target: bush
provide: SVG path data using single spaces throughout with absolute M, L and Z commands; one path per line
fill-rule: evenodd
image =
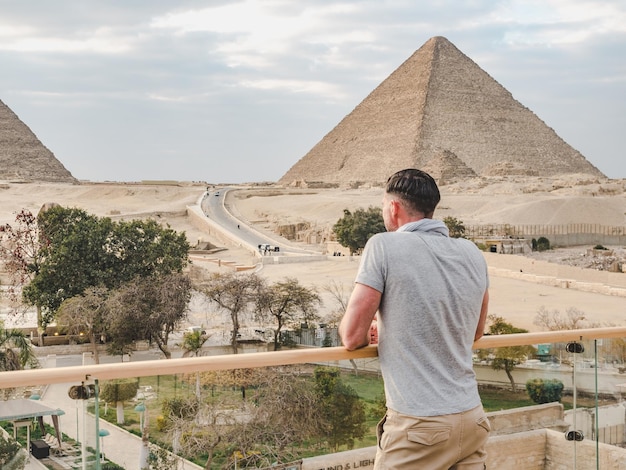
M 0 435 L 0 468 L 7 470 L 14 470 L 23 469 L 26 458 L 26 453 L 21 451 L 22 448 L 18 442 L 8 436 L 5 438 Z
M 535 403 L 540 404 L 554 402 L 559 402 L 561 401 L 564 384 L 559 380 L 555 379 L 545 380 L 536 378 L 526 381 L 526 390 L 529 396 Z
M 545 237 L 541 237 L 536 240 L 536 250 L 539 251 L 543 251 L 550 250 L 551 246 L 550 245 L 550 241 Z
M 162 415 L 158 415 L 156 419 L 156 426 L 158 431 L 161 432 L 167 431 L 166 430 L 168 423 L 166 418 Z
M 102 465 L 102 470 L 124 470 L 124 467 L 122 467 L 112 462 L 107 462 Z

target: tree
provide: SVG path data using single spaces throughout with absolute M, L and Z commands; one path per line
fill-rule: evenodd
M 110 287 L 107 276 L 111 276 L 114 270 L 113 261 L 114 255 L 103 250 L 107 243 L 111 232 L 111 219 L 99 220 L 96 216 L 91 215 L 80 209 L 67 209 L 60 206 L 56 206 L 39 213 L 38 222 L 42 257 L 38 271 L 23 292 L 24 299 L 30 305 L 34 305 L 42 309 L 47 320 L 51 322 L 63 300 L 82 294 L 87 287 L 103 285 Z
M 171 358 L 171 353 L 168 347 L 169 336 L 186 317 L 188 304 L 191 297 L 191 281 L 184 273 L 175 273 L 156 275 L 149 277 L 137 277 L 131 282 L 115 291 L 111 296 L 108 305 L 109 312 L 106 330 L 112 337 L 115 347 L 127 347 L 128 344 L 138 340 L 146 340 L 158 347 L 167 359 Z
M 230 272 L 228 273 L 214 273 L 202 287 L 201 289 L 208 299 L 221 309 L 229 314 L 232 326 L 231 335 L 231 346 L 234 354 L 238 353 L 238 339 L 240 324 L 242 317 L 248 310 L 249 306 L 253 304 L 259 291 L 263 284 L 262 279 L 255 274 L 246 274 Z
M 444 224 L 448 227 L 450 237 L 455 238 L 460 238 L 464 237 L 466 229 L 462 221 L 452 216 L 448 216 L 443 219 Z
M 261 371 L 262 379 L 254 390 L 253 400 L 248 403 L 254 403 L 246 407 L 248 414 L 246 420 L 241 420 L 233 425 L 231 437 L 232 447 L 236 450 L 239 462 L 243 459 L 254 464 L 255 468 L 271 466 L 273 462 L 284 463 L 295 459 L 292 450 L 297 444 L 306 442 L 323 437 L 326 426 L 324 421 L 325 415 L 320 411 L 322 407 L 319 397 L 311 386 L 308 378 L 304 377 L 298 368 L 266 368 Z
M 217 385 L 229 387 L 236 387 L 240 389 L 243 401 L 246 401 L 246 390 L 250 387 L 255 387 L 262 383 L 264 370 L 256 368 L 240 368 L 238 369 L 205 372 L 201 374 L 202 383 L 206 385 Z
M 39 364 L 29 340 L 21 330 L 13 329 L 5 329 L 0 322 L 0 372 L 5 371 L 10 371 L 21 370 L 27 367 L 34 368 L 39 367 Z M 12 389 L 4 389 L 2 393 L 4 400 L 8 399 Z
M 372 235 L 385 231 L 381 207 L 370 207 L 366 210 L 359 208 L 353 214 L 349 209 L 344 209 L 344 216 L 335 223 L 333 230 L 338 242 L 343 246 L 349 248 L 351 254 L 358 252 L 363 249 L 367 241 Z
M 321 297 L 312 289 L 302 286 L 296 278 L 285 278 L 284 280 L 262 288 L 261 289 L 256 299 L 256 308 L 257 312 L 261 317 L 270 316 L 275 322 L 276 326 L 274 329 L 274 351 L 279 350 L 281 346 L 280 339 L 280 335 L 281 331 L 284 326 L 302 321 L 307 323 L 317 317 L 315 307 L 321 303 Z
M 197 331 L 185 332 L 183 335 L 183 342 L 179 345 L 183 350 L 183 357 L 187 357 L 191 355 L 198 357 L 204 344 L 209 338 L 205 331 Z M 200 373 L 196 371 L 196 396 L 198 400 L 201 398 L 201 388 Z
M 537 239 L 533 238 L 531 242 L 532 244 L 532 250 L 535 251 L 546 251 L 551 249 L 550 240 L 545 237 L 540 237 Z
M 29 211 L 24 209 L 16 215 L 16 222 L 14 226 L 8 224 L 0 226 L 0 255 L 9 276 L 10 284 L 6 292 L 12 304 L 20 304 L 23 290 L 39 272 L 39 268 L 42 257 L 39 240 L 39 230 L 36 217 Z M 43 334 L 50 319 L 44 317 L 41 307 L 36 305 L 37 327 L 39 335 L 40 346 L 43 346 Z
M 24 334 L 21 330 L 13 329 L 5 329 L 0 326 L 0 371 L 10 371 L 21 370 L 28 366 L 32 368 L 38 367 L 38 362 L 29 339 Z
M 333 279 L 323 286 L 322 289 L 331 295 L 335 302 L 337 307 L 330 315 L 327 319 L 330 324 L 339 324 L 347 308 L 347 305 L 350 297 L 351 291 L 347 291 L 344 285 L 339 283 Z
M 57 324 L 70 334 L 78 334 L 85 333 L 88 337 L 90 342 L 95 363 L 99 365 L 99 354 L 98 347 L 101 337 L 105 335 L 105 321 L 108 313 L 107 302 L 109 291 L 104 288 L 90 287 L 85 290 L 84 294 L 67 299 L 60 305 L 57 315 Z
M 512 372 L 515 367 L 534 355 L 536 351 L 532 346 L 522 345 L 524 346 L 510 346 L 497 348 L 490 352 L 495 355 L 492 361 L 492 368 L 495 370 L 504 370 L 511 384 L 512 391 L 516 392 L 516 385 Z M 493 335 L 523 333 L 527 333 L 529 330 L 515 327 L 512 324 L 505 322 L 503 318 L 495 315 L 488 315 L 490 325 L 488 329 L 488 334 Z
M 109 218 L 99 218 L 79 209 L 71 209 L 55 206 L 39 213 L 37 220 L 39 232 L 40 259 L 37 271 L 23 292 L 24 302 L 42 309 L 46 321 L 52 320 L 63 300 L 83 294 L 88 287 L 102 287 L 114 289 L 131 281 L 135 278 L 181 272 L 188 262 L 189 247 L 184 234 L 179 234 L 168 228 L 161 227 L 154 220 L 113 223 Z
M 329 444 L 335 451 L 342 445 L 346 445 L 349 449 L 353 448 L 355 440 L 363 437 L 367 429 L 366 424 L 366 414 L 364 406 L 355 390 L 342 382 L 338 368 L 324 367 L 316 367 L 314 374 L 316 385 L 315 389 L 321 401 L 321 408 L 327 427 L 325 434 Z
M 116 406 L 116 419 L 118 424 L 124 424 L 124 402 L 131 399 L 136 396 L 139 385 L 138 381 L 134 380 L 113 380 L 115 381 L 104 382 L 100 384 L 99 397 L 103 402 L 110 403 L 114 403 Z
M 172 437 L 175 451 L 179 451 L 182 455 L 196 457 L 203 454 L 207 455 L 207 459 L 204 465 L 204 469 L 211 470 L 215 452 L 221 442 L 229 442 L 232 434 L 231 429 L 235 422 L 231 407 L 217 400 L 211 400 L 202 404 L 193 398 L 185 400 L 180 400 L 182 406 L 174 408 L 163 408 L 163 413 L 168 424 L 167 431 Z
M 534 324 L 543 328 L 549 331 L 556 331 L 565 330 L 597 327 L 597 324 L 589 323 L 586 318 L 586 314 L 582 311 L 574 307 L 567 308 L 564 315 L 558 310 L 549 311 L 543 306 L 541 306 L 533 321 Z

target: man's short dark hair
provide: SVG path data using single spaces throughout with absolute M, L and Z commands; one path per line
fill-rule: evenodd
M 440 193 L 437 185 L 434 179 L 427 173 L 418 169 L 407 169 L 401 170 L 390 176 L 386 185 L 386 193 L 397 196 L 405 203 L 408 210 L 421 213 L 426 217 L 432 217 L 435 209 L 440 200 Z

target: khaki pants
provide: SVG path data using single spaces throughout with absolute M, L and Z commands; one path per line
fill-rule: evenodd
M 378 425 L 378 447 L 373 470 L 485 470 L 486 453 L 485 448 L 490 429 L 489 423 L 481 406 L 465 412 L 431 417 L 413 417 L 400 414 L 392 410 L 388 410 L 386 416 Z

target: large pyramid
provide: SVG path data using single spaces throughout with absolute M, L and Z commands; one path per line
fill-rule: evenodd
M 57 160 L 52 152 L 42 144 L 28 126 L 24 124 L 10 108 L 0 101 L 0 180 L 7 180 L 57 182 L 69 182 L 73 183 L 77 181 L 65 167 Z
M 434 37 L 429 40 L 375 89 L 348 115 L 288 171 L 279 181 L 282 185 L 300 181 L 334 183 L 366 182 L 381 183 L 394 171 L 408 167 L 427 168 L 450 179 L 450 173 L 462 168 L 457 177 L 467 177 L 472 173 L 481 176 L 502 174 L 502 169 L 512 168 L 515 174 L 552 176 L 579 173 L 604 176 L 576 150 L 564 141 L 531 111 L 515 100 L 509 92 L 444 37 Z M 440 167 L 451 163 L 451 168 Z

